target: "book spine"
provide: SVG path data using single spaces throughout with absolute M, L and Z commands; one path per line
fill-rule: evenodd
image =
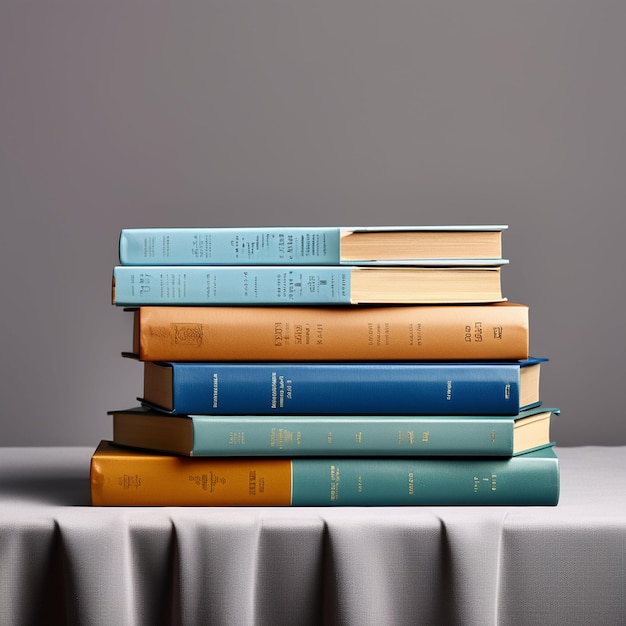
M 351 267 L 347 267 L 231 266 L 116 266 L 113 271 L 113 285 L 112 302 L 119 306 L 154 305 L 212 305 L 229 304 L 240 305 L 263 304 L 351 304 Z
M 361 416 L 354 418 L 337 416 L 332 418 L 322 416 L 277 420 L 258 416 L 244 418 L 193 416 L 194 456 L 222 456 L 226 455 L 271 456 L 335 456 L 466 455 L 511 456 L 513 452 L 513 418 L 494 417 L 490 419 L 485 417 L 468 418 L 464 417 L 412 418 L 405 419 L 388 416 L 373 417 Z
M 440 457 L 428 459 L 317 458 L 275 459 L 261 458 L 201 459 L 148 454 L 119 453 L 93 454 L 91 465 L 91 503 L 96 506 L 382 506 L 429 505 L 555 505 L 559 495 L 558 462 L 555 454 L 549 449 L 509 458 L 445 459 Z
M 182 414 L 343 414 L 513 415 L 520 411 L 520 365 L 516 363 L 362 363 L 172 363 L 166 365 L 144 364 L 144 377 L 148 376 L 152 368 L 172 367 L 172 412 Z
M 529 454 L 507 459 L 476 459 L 472 461 L 455 459 L 339 459 L 331 460 L 302 458 L 293 460 L 293 493 L 291 505 L 299 506 L 454 505 L 555 505 L 558 500 L 558 464 L 556 459 Z
M 133 342 L 133 356 L 146 361 L 225 361 L 418 360 L 454 361 L 459 360 L 519 360 L 528 358 L 529 336 L 529 313 L 526 305 L 504 303 L 481 306 L 433 306 L 243 307 L 142 307 L 134 311 Z
M 292 480 L 291 459 L 198 459 L 145 453 L 137 454 L 124 454 L 114 451 L 101 454 L 97 452 L 92 456 L 90 476 L 92 505 L 98 506 L 289 506 L 292 501 Z
M 121 265 L 299 265 L 335 265 L 340 263 L 340 229 L 335 227 L 269 228 L 159 228 L 123 229 L 120 234 L 119 245 L 119 257 Z

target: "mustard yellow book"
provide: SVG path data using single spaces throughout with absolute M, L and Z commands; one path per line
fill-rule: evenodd
M 522 304 L 505 302 L 488 305 L 425 305 L 385 306 L 235 307 L 148 306 L 128 310 L 133 312 L 132 349 L 123 354 L 144 361 L 256 361 L 431 360 L 447 361 L 464 360 L 523 360 L 529 356 L 529 306 Z

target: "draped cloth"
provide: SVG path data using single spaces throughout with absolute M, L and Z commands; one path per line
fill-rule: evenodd
M 626 447 L 557 448 L 561 469 L 561 497 L 557 507 L 497 507 L 123 508 L 91 507 L 89 499 L 89 464 L 93 448 L 0 448 L 0 624 L 156 625 L 160 624 L 273 625 L 470 625 L 626 624 Z

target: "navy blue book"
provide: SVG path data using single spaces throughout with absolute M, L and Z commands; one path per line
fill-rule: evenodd
M 320 414 L 401 415 L 515 415 L 523 410 L 540 404 L 539 387 L 540 364 L 546 359 L 532 358 L 524 361 L 510 362 L 457 362 L 451 363 L 429 362 L 300 362 L 144 362 L 144 391 L 141 403 L 174 414 L 269 415 L 273 414 L 306 415 Z

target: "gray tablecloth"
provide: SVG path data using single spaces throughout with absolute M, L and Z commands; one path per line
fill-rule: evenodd
M 462 508 L 458 507 L 320 508 L 100 508 L 89 507 L 89 464 L 92 448 L 0 448 L 0 624 L 155 625 L 159 624 L 276 625 L 294 624 L 401 625 L 407 624 L 464 625 L 626 625 L 626 447 L 556 448 L 561 462 L 561 500 L 557 507 Z

